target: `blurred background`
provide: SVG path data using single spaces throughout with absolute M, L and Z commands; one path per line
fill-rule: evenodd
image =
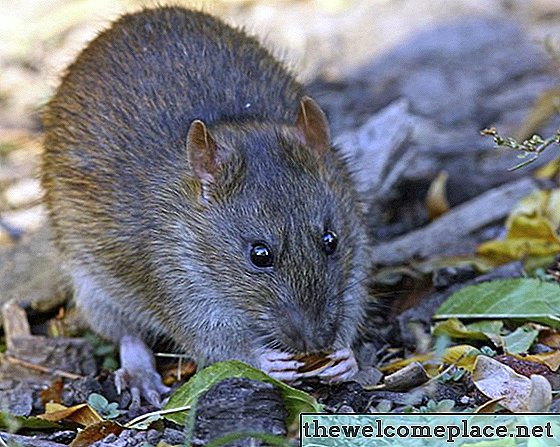
M 328 82 L 331 87 L 367 63 L 387 53 L 421 30 L 441 24 L 469 17 L 496 17 L 515 21 L 531 41 L 541 46 L 546 36 L 560 36 L 560 0 L 267 0 L 176 1 L 172 3 L 200 8 L 224 18 L 227 22 L 244 27 L 261 38 L 276 54 L 287 62 L 305 83 Z M 57 86 L 59 76 L 85 44 L 122 13 L 134 11 L 146 6 L 153 6 L 154 2 L 127 0 L 0 0 L 0 244 L 11 244 L 40 227 L 44 221 L 44 211 L 40 201 L 41 192 L 36 175 L 41 146 L 41 130 L 40 111 Z M 382 63 L 392 64 L 390 58 Z

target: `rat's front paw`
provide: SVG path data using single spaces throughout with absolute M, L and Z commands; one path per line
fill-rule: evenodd
M 161 407 L 161 395 L 171 390 L 163 384 L 161 377 L 155 368 L 155 362 L 151 350 L 139 338 L 132 336 L 123 336 L 120 342 L 120 348 L 121 368 L 115 373 L 115 385 L 119 394 L 125 389 L 129 389 L 132 397 L 131 407 L 139 407 L 141 396 L 151 404 L 159 408 Z
M 166 393 L 171 389 L 163 384 L 161 377 L 157 371 L 153 370 L 130 370 L 126 368 L 121 368 L 115 372 L 115 386 L 119 394 L 126 389 L 130 391 L 132 400 L 131 405 L 132 408 L 138 408 L 142 397 L 152 405 L 160 409 L 162 405 L 161 395 Z
M 258 359 L 259 364 L 259 368 L 272 377 L 278 380 L 292 383 L 297 381 L 302 377 L 298 370 L 303 364 L 303 363 L 293 359 L 293 355 L 288 353 L 271 350 L 264 350 L 260 355 Z
M 329 383 L 342 382 L 350 380 L 358 371 L 358 365 L 353 352 L 351 348 L 343 348 L 327 356 L 334 361 L 334 364 L 318 374 L 321 379 Z

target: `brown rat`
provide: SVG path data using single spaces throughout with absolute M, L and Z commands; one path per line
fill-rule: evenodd
M 287 70 L 253 38 L 204 13 L 173 7 L 161 7 L 123 16 L 88 45 L 69 68 L 44 114 L 45 140 L 42 179 L 57 246 L 74 283 L 77 302 L 96 332 L 121 343 L 122 367 L 118 381 L 131 380 L 131 388 L 157 404 L 159 393 L 165 390 L 153 367 L 153 359 L 148 348 L 163 339 L 204 364 L 234 358 L 250 363 L 283 380 L 298 380 L 300 363 L 292 355 L 328 351 L 337 363 L 319 374 L 327 380 L 347 380 L 358 369 L 351 348 L 364 308 L 367 242 L 354 184 L 344 160 L 331 145 L 325 114 Z

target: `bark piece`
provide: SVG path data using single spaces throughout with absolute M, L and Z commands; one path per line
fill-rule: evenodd
M 212 388 L 198 401 L 196 409 L 196 418 L 193 441 L 193 445 L 198 446 L 204 445 L 211 441 L 233 433 L 263 433 L 271 435 L 284 436 L 287 432 L 285 423 L 286 413 L 280 392 L 277 388 L 270 384 L 243 378 L 231 378 L 222 381 Z M 254 446 L 265 445 L 262 441 L 256 439 L 245 438 L 228 443 L 229 446 Z
M 373 264 L 393 265 L 416 259 L 425 259 L 433 256 L 456 255 L 468 252 L 470 248 L 465 249 L 465 240 L 471 237 L 479 230 L 506 217 L 511 209 L 519 200 L 537 189 L 537 185 L 532 179 L 524 178 L 493 189 L 467 202 L 452 209 L 446 214 L 424 227 L 387 242 L 374 246 L 373 251 Z M 457 251 L 463 247 L 463 251 Z

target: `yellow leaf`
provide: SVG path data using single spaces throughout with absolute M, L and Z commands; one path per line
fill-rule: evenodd
M 560 202 L 560 189 L 556 189 L 552 190 L 542 190 L 534 192 L 519 201 L 519 202 L 512 210 L 508 219 L 508 223 L 514 216 L 521 215 L 530 215 L 535 214 L 538 216 L 542 216 L 549 220 L 553 227 L 556 228 L 560 225 L 560 209 L 557 207 Z
M 81 404 L 70 407 L 66 407 L 60 404 L 54 403 L 47 403 L 45 407 L 46 410 L 44 414 L 38 416 L 38 418 L 54 422 L 59 422 L 63 420 L 69 420 L 86 427 L 97 423 L 104 419 L 92 408 L 87 404 Z
M 456 318 L 451 318 L 444 321 L 436 323 L 433 329 L 432 334 L 435 336 L 446 335 L 452 338 L 461 339 L 481 340 L 485 341 L 490 340 L 494 342 L 497 346 L 501 345 L 501 340 L 499 333 L 503 325 L 501 322 L 486 322 L 487 326 L 493 325 L 493 330 L 491 331 L 483 327 L 470 325 L 468 326 L 464 325 L 461 321 Z
M 521 355 L 515 355 L 515 357 L 520 359 L 537 363 L 545 365 L 553 371 L 557 371 L 560 366 L 560 350 L 555 350 L 549 352 L 537 354 L 520 356 Z
M 426 206 L 428 213 L 429 219 L 433 220 L 450 210 L 450 206 L 447 197 L 446 185 L 447 186 L 448 175 L 446 171 L 441 171 L 438 175 L 432 182 L 427 193 L 426 200 Z
M 488 241 L 480 245 L 477 250 L 478 254 L 487 258 L 498 264 L 528 257 L 540 257 L 560 253 L 560 239 L 557 234 L 556 229 L 560 223 L 560 190 L 552 191 L 538 191 L 521 200 L 512 211 L 506 223 L 507 233 L 505 239 Z
M 558 113 L 560 102 L 560 87 L 556 87 L 542 92 L 533 105 L 526 120 L 522 125 L 516 136 L 516 139 L 523 140 L 529 138 L 553 116 Z
M 560 174 L 560 158 L 557 158 L 534 171 L 534 176 L 539 179 L 552 179 L 556 177 Z
M 481 353 L 479 350 L 469 345 L 459 345 L 450 347 L 445 350 L 442 356 L 442 361 L 447 364 L 454 364 L 467 370 L 472 372 L 475 362 L 477 358 Z
M 417 362 L 423 364 L 428 361 L 434 357 L 434 353 L 428 353 L 426 354 L 416 355 L 406 359 L 397 360 L 389 363 L 380 367 L 379 366 L 379 370 L 385 374 L 390 374 L 399 370 L 407 366 L 412 363 Z
M 431 376 L 432 369 L 430 363 L 437 363 L 439 367 L 440 363 L 455 364 L 468 370 L 471 371 L 477 355 L 481 354 L 479 350 L 469 345 L 458 345 L 446 349 L 439 360 L 434 352 L 420 355 L 415 355 L 406 359 L 398 360 L 382 366 L 378 369 L 383 373 L 388 374 L 395 372 L 414 362 L 418 362 L 425 366 Z

